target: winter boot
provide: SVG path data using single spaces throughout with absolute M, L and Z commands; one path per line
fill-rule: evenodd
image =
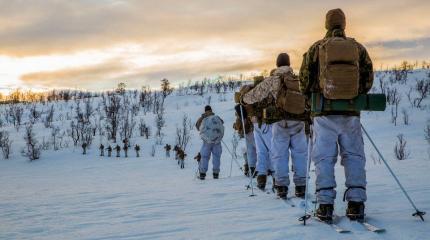
M 295 196 L 300 198 L 304 198 L 305 196 L 305 194 L 306 186 L 295 186 Z
M 267 177 L 266 175 L 258 175 L 257 178 L 257 186 L 260 190 L 264 190 L 266 185 Z
M 244 166 L 244 175 L 248 177 L 249 177 L 249 166 L 250 165 L 246 164 Z
M 316 216 L 322 221 L 326 222 L 331 223 L 333 219 L 333 215 L 334 205 L 332 204 L 320 204 L 316 212 Z
M 202 180 L 204 180 L 206 176 L 206 173 L 200 173 L 199 179 Z
M 276 186 L 277 192 L 277 196 L 282 199 L 287 199 L 288 187 L 286 186 Z
M 214 179 L 218 179 L 219 177 L 219 173 L 213 173 L 213 177 Z
M 346 215 L 350 220 L 355 221 L 364 221 L 364 216 L 365 216 L 364 212 L 365 206 L 363 202 L 348 201 L 348 206 L 346 210 Z

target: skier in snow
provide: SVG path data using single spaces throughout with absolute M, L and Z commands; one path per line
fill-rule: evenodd
M 248 92 L 242 94 L 240 102 L 244 108 L 248 108 L 248 105 L 252 104 L 251 120 L 253 124 L 253 132 L 256 145 L 257 161 L 256 165 L 257 185 L 258 189 L 264 190 L 266 185 L 268 175 L 273 175 L 274 169 L 272 163 L 271 151 L 272 127 L 272 123 L 266 122 L 263 116 L 263 109 L 273 104 L 273 100 L 272 96 L 268 96 L 268 97 L 257 102 L 254 101 L 252 96 L 253 94 L 251 88 Z M 264 77 L 260 76 L 254 78 L 254 88 L 264 80 Z
M 140 157 L 140 153 L 139 155 L 140 149 L 140 147 L 137 143 L 134 148 L 134 149 L 136 152 L 136 156 L 137 158 Z
M 108 157 L 111 157 L 112 149 L 113 148 L 109 145 L 107 149 L 108 153 Z
M 164 148 L 166 152 L 166 157 L 169 158 L 170 156 L 171 145 L 170 144 L 166 144 Z
M 299 91 L 299 82 L 290 65 L 290 59 L 288 53 L 282 53 L 278 55 L 276 63 L 277 68 L 272 70 L 270 76 L 266 78 L 249 92 L 244 95 L 243 101 L 248 104 L 252 104 L 262 101 L 268 97 L 273 97 L 275 104 L 264 109 L 264 117 L 268 122 L 272 123 L 271 155 L 273 164 L 275 169 L 275 179 L 278 197 L 286 199 L 290 182 L 289 175 L 289 165 L 290 151 L 293 164 L 295 191 L 296 197 L 304 197 L 305 192 L 306 178 L 307 143 L 305 131 L 305 121 L 309 118 L 305 108 L 305 98 Z
M 250 173 L 255 178 L 255 172 L 257 159 L 256 146 L 253 131 L 253 126 L 250 118 L 248 114 L 247 115 L 247 110 L 243 107 L 241 111 L 241 105 L 237 104 L 235 107 L 236 120 L 233 125 L 233 129 L 235 129 L 239 134 L 240 138 L 245 138 L 246 146 L 246 155 L 244 167 L 244 173 L 247 177 Z M 246 88 L 251 87 L 248 85 L 244 85 L 238 93 L 246 91 Z M 242 121 L 241 113 L 242 111 L 244 116 L 244 124 Z M 245 125 L 245 131 L 243 131 L 243 124 Z
M 102 144 L 101 143 L 99 148 L 100 150 L 100 156 L 104 156 L 104 145 Z
M 118 145 L 116 145 L 115 149 L 117 153 L 116 157 L 120 157 L 120 153 L 121 147 Z
M 313 119 L 313 142 L 312 157 L 316 170 L 316 182 L 317 200 L 319 204 L 316 215 L 322 220 L 331 221 L 334 207 L 334 201 L 336 197 L 336 186 L 334 169 L 340 149 L 341 163 L 345 169 L 346 184 L 347 189 L 344 194 L 344 200 L 348 201 L 346 216 L 353 220 L 362 220 L 364 216 L 364 203 L 367 199 L 366 192 L 366 180 L 365 165 L 366 161 L 361 130 L 360 115 L 359 111 L 345 111 L 339 112 L 328 111 L 318 114 L 312 113 Z M 356 95 L 369 92 L 373 83 L 373 71 L 372 62 L 365 48 L 353 39 L 346 37 L 344 31 L 346 23 L 344 12 L 340 9 L 334 9 L 327 12 L 325 25 L 327 32 L 323 39 L 313 44 L 304 56 L 300 72 L 300 90 L 309 97 L 313 94 L 318 94 L 331 101 L 338 99 L 353 99 Z
M 87 143 L 83 143 L 82 146 L 83 151 L 83 155 L 85 155 L 87 150 L 88 144 Z
M 180 168 L 183 169 L 184 169 L 184 163 L 185 157 L 188 155 L 181 149 L 179 149 L 178 153 L 178 157 L 180 161 Z
M 123 149 L 125 153 L 125 156 L 127 159 L 128 155 L 128 144 L 124 144 L 123 147 Z
M 197 121 L 195 126 L 200 133 L 201 138 L 203 142 L 200 152 L 201 156 L 201 160 L 199 166 L 200 179 L 203 180 L 205 179 L 208 168 L 208 163 L 212 153 L 213 177 L 214 179 L 218 179 L 220 170 L 220 160 L 222 152 L 222 148 L 221 143 L 224 133 L 224 121 L 218 116 L 213 113 L 211 106 L 207 105 L 204 110 L 205 112 Z

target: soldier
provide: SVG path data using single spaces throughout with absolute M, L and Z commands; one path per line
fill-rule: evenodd
M 171 145 L 167 144 L 166 144 L 164 148 L 166 152 L 166 157 L 169 158 L 170 156 Z
M 208 104 L 205 108 L 205 113 L 198 119 L 196 123 L 196 127 L 199 132 L 203 143 L 200 151 L 201 155 L 201 159 L 199 167 L 200 179 L 203 180 L 205 179 L 208 168 L 208 163 L 211 155 L 212 155 L 213 175 L 213 179 L 218 179 L 220 170 L 220 161 L 222 150 L 221 142 L 224 135 L 224 127 L 223 125 L 224 121 L 218 116 L 213 113 L 211 108 Z
M 244 107 L 241 111 L 241 105 L 237 104 L 235 107 L 236 120 L 232 128 L 238 131 L 240 138 L 245 138 L 246 145 L 245 160 L 244 169 L 244 173 L 247 177 L 250 173 L 255 178 L 255 172 L 257 159 L 256 146 L 253 130 L 253 125 L 249 115 Z M 246 92 L 247 87 L 249 90 L 249 85 L 244 85 L 239 92 Z M 243 112 L 244 118 L 243 116 L 244 123 L 242 123 L 242 119 L 241 115 Z M 243 131 L 243 125 L 245 125 L 245 131 Z
M 84 142 L 82 145 L 83 153 L 84 156 L 86 154 L 87 146 L 88 146 L 87 143 Z
M 180 168 L 183 169 L 184 169 L 184 161 L 186 156 L 187 156 L 183 150 L 181 148 L 178 152 L 178 156 L 180 161 Z
M 139 155 L 140 147 L 140 146 L 136 144 L 134 148 L 136 152 L 136 156 L 137 158 L 141 156 Z
M 241 104 L 246 107 L 251 104 L 253 105 L 253 111 L 251 116 L 251 120 L 253 124 L 253 133 L 256 145 L 257 161 L 256 165 L 257 185 L 258 189 L 264 190 L 266 185 L 267 180 L 267 176 L 273 174 L 274 170 L 272 163 L 271 149 L 272 129 L 272 124 L 265 121 L 263 117 L 263 109 L 268 106 L 272 104 L 273 100 L 272 96 L 265 98 L 258 101 L 254 101 L 252 96 L 254 95 L 253 89 L 248 92 L 244 93 L 241 97 Z M 254 78 L 254 88 L 264 80 L 264 77 L 260 76 Z
M 282 53 L 278 55 L 276 63 L 277 68 L 271 71 L 271 75 L 249 92 L 244 95 L 243 100 L 246 103 L 251 104 L 262 101 L 268 97 L 273 97 L 275 104 L 264 109 L 264 116 L 268 122 L 273 122 L 272 127 L 271 149 L 272 159 L 275 169 L 275 178 L 277 193 L 280 198 L 286 199 L 290 182 L 289 177 L 289 158 L 291 154 L 294 175 L 293 179 L 295 184 L 295 195 L 298 197 L 304 197 L 305 193 L 306 177 L 307 143 L 305 131 L 305 121 L 309 117 L 305 110 L 305 97 L 299 91 L 299 82 L 290 66 L 290 59 L 288 53 Z
M 364 220 L 364 203 L 367 199 L 366 190 L 365 158 L 359 111 L 326 111 L 318 114 L 312 113 L 314 130 L 312 156 L 316 170 L 316 182 L 317 200 L 319 204 L 317 215 L 321 220 L 328 221 L 332 220 L 334 205 L 334 201 L 336 197 L 336 186 L 334 169 L 340 149 L 341 163 L 345 167 L 346 187 L 344 197 L 349 203 L 345 214 L 352 220 Z M 371 89 L 373 82 L 373 68 L 371 60 L 366 50 L 362 45 L 351 38 L 347 38 L 344 31 L 346 23 L 344 12 L 340 9 L 334 9 L 327 12 L 325 25 L 327 32 L 323 39 L 313 44 L 305 55 L 300 72 L 300 90 L 309 97 L 318 94 L 324 99 L 335 101 L 340 98 L 350 100 L 359 94 L 366 93 Z
M 100 150 L 100 156 L 104 156 L 104 145 L 102 144 L 101 143 L 99 148 Z
M 123 148 L 123 149 L 125 153 L 125 156 L 127 159 L 128 155 L 128 149 L 129 147 L 127 143 L 124 143 Z
M 117 153 L 116 157 L 120 157 L 120 153 L 121 147 L 117 144 L 115 148 L 115 149 Z
M 107 149 L 108 153 L 108 157 L 111 157 L 112 149 L 113 148 L 109 145 Z

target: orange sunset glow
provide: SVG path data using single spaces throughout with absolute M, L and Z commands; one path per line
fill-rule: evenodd
M 284 50 L 290 54 L 293 68 L 298 71 L 304 53 L 312 43 L 321 38 L 325 33 L 324 22 L 326 11 L 332 8 L 343 8 L 347 19 L 346 34 L 364 44 L 373 60 L 376 69 L 392 66 L 403 60 L 414 61 L 428 60 L 430 53 L 430 1 L 421 0 L 403 1 L 384 0 L 380 1 L 298 1 L 276 0 L 270 1 L 248 0 L 233 1 L 229 0 L 195 0 L 191 1 L 165 0 L 155 1 L 139 0 L 78 0 L 74 1 L 48 0 L 16 1 L 0 0 L 0 91 L 7 91 L 18 88 L 39 89 L 62 88 L 75 88 L 93 90 L 108 89 L 123 81 L 129 87 L 138 88 L 144 85 L 157 87 L 161 78 L 168 78 L 173 84 L 222 75 L 248 74 L 273 68 L 276 55 Z

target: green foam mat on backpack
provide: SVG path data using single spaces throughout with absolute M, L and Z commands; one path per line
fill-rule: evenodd
M 311 98 L 311 112 L 316 113 L 328 112 L 333 111 L 349 111 L 353 112 L 366 111 L 385 111 L 386 107 L 386 98 L 385 94 L 359 94 L 356 98 L 349 100 L 331 100 L 324 98 L 321 93 L 312 93 Z

